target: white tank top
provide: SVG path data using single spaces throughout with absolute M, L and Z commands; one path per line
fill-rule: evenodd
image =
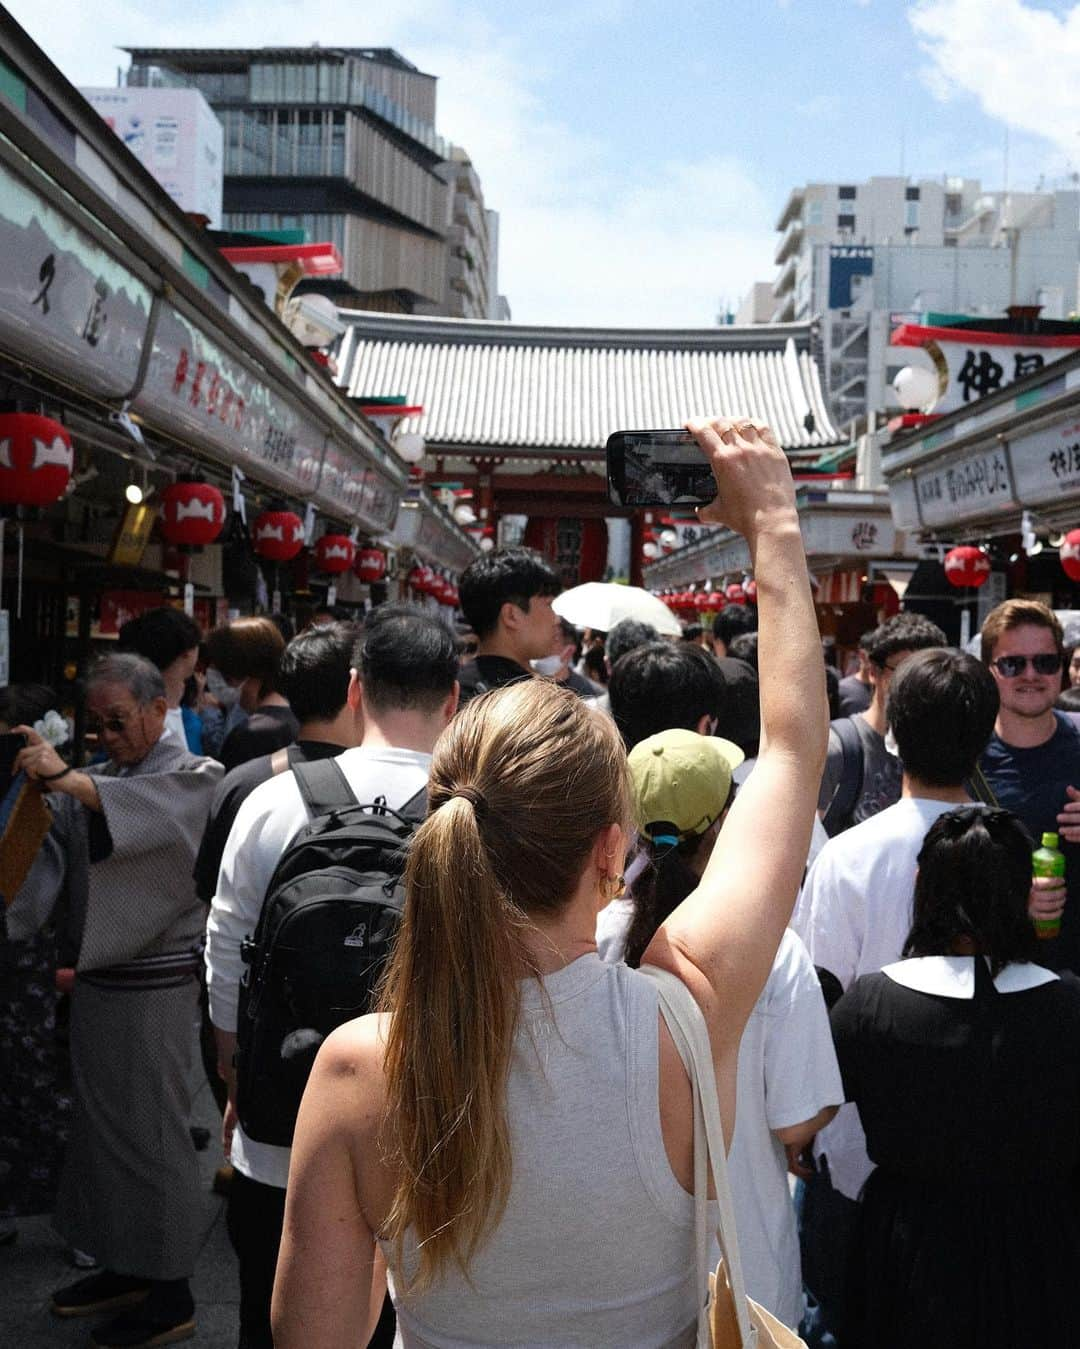
M 693 1201 L 672 1173 L 663 1143 L 658 1098 L 658 1010 L 655 986 L 637 972 L 589 954 L 543 980 L 554 1021 L 534 980 L 522 984 L 522 1008 L 506 1095 L 514 1171 L 508 1204 L 501 1222 L 470 1265 L 471 1285 L 450 1265 L 436 1288 L 398 1305 L 399 1342 L 409 1349 L 456 1349 L 483 1345 L 558 1349 L 563 1346 L 633 1346 L 671 1349 L 694 1344 L 696 1320 Z

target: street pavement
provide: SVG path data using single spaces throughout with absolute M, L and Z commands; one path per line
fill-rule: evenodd
M 48 1217 L 18 1219 L 19 1236 L 14 1245 L 0 1248 L 0 1345 L 5 1349 L 82 1349 L 89 1344 L 89 1331 L 104 1318 L 58 1319 L 49 1309 L 51 1291 L 85 1274 L 72 1266 L 66 1246 L 51 1228 Z M 220 1117 L 206 1082 L 202 1078 L 194 1103 L 193 1122 L 211 1130 L 211 1144 L 199 1155 L 202 1241 L 193 1284 L 196 1307 L 197 1335 L 186 1343 L 198 1349 L 235 1349 L 238 1335 L 238 1291 L 236 1261 L 226 1233 L 224 1201 L 210 1191 L 213 1173 L 220 1162 Z

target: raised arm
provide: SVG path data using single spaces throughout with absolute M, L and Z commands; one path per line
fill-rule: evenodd
M 733 1096 L 735 1063 L 741 1032 L 766 980 L 789 917 L 803 873 L 821 776 L 828 722 L 823 661 L 789 466 L 773 435 L 763 424 L 745 419 L 720 419 L 687 424 L 714 469 L 718 499 L 699 513 L 704 522 L 725 524 L 741 533 L 749 544 L 758 594 L 761 750 L 757 766 L 735 799 L 699 886 L 661 925 L 643 960 L 671 970 L 689 986 L 707 1018 L 723 1094 Z

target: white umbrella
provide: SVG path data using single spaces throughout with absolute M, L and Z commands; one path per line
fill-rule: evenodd
M 568 589 L 555 598 L 552 607 L 555 613 L 575 626 L 608 632 L 620 621 L 632 619 L 651 624 L 661 635 L 680 636 L 682 629 L 679 621 L 661 600 L 642 588 L 613 583 L 590 582 Z

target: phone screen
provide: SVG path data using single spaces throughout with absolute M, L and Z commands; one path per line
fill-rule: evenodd
M 699 505 L 711 503 L 716 498 L 716 484 L 711 468 L 694 438 L 685 430 L 617 431 L 608 440 L 606 449 L 609 495 L 613 502 L 623 507 L 641 507 L 661 505 Z

